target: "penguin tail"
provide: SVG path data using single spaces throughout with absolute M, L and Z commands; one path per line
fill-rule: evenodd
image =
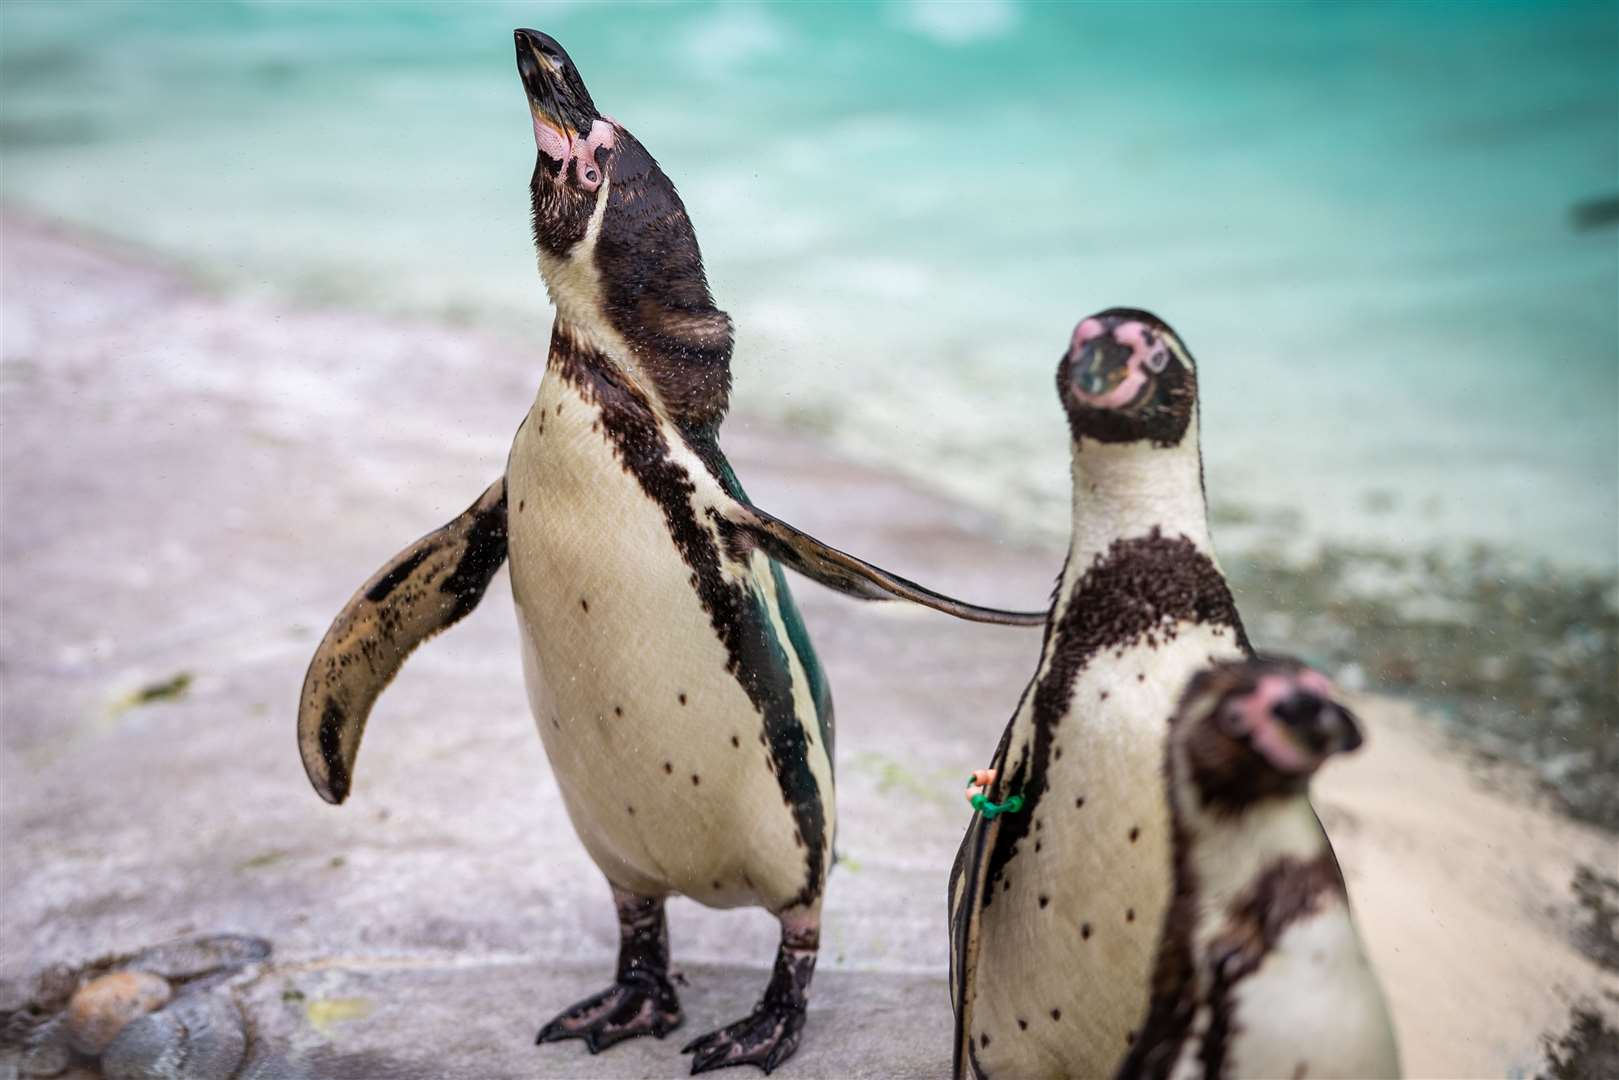
M 807 578 L 850 597 L 868 601 L 907 601 L 968 621 L 1017 626 L 1044 626 L 1048 614 L 1046 610 L 1021 612 L 979 606 L 940 593 L 828 545 L 760 509 L 739 500 L 733 504 L 728 520 L 733 528 L 749 538 L 774 559 Z
M 493 483 L 464 513 L 397 554 L 355 593 L 334 620 L 311 660 L 301 692 L 297 729 L 299 750 L 307 776 L 320 797 L 338 805 L 347 797 L 363 730 L 374 703 L 409 656 L 423 642 L 460 620 L 476 606 L 507 555 L 507 520 L 505 478 Z

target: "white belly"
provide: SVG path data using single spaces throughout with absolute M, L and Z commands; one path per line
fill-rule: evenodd
M 1236 1078 L 1307 1076 L 1311 1078 L 1380 1078 L 1398 1076 L 1398 1057 L 1385 1004 L 1344 904 L 1336 901 L 1324 911 L 1288 927 L 1256 972 L 1239 982 L 1234 990 L 1233 1035 L 1228 1056 L 1227 1075 Z
M 693 573 L 671 541 L 663 510 L 621 465 L 599 425 L 599 412 L 568 383 L 549 371 L 513 447 L 507 473 L 510 564 L 531 707 L 574 827 L 592 857 L 615 885 L 646 896 L 677 892 L 714 906 L 758 904 L 777 911 L 803 887 L 806 863 L 793 815 L 770 765 L 759 712 L 727 666 L 729 657 L 692 585 Z M 820 739 L 812 737 L 809 760 L 821 793 L 828 838 L 834 823 L 831 769 Z M 757 552 L 747 565 L 731 564 L 729 571 L 773 600 L 768 562 Z M 789 648 L 788 661 L 798 716 L 815 717 L 807 678 Z M 675 444 L 703 500 L 718 489 L 683 444 Z
M 1067 714 L 1055 732 L 1046 792 L 1007 872 L 981 918 L 973 1024 L 976 1056 L 991 1076 L 1111 1076 L 1146 1016 L 1158 937 L 1172 890 L 1168 797 L 1162 770 L 1167 722 L 1188 679 L 1211 660 L 1241 656 L 1233 631 L 1181 623 L 1175 640 L 1100 654 L 1076 677 Z M 1009 746 L 1008 767 L 1018 759 L 1019 746 Z

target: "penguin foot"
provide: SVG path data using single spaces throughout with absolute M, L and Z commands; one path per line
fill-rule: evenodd
M 576 1003 L 551 1020 L 538 1033 L 536 1044 L 581 1038 L 592 1055 L 633 1036 L 652 1035 L 660 1039 L 681 1025 L 683 1017 L 675 991 L 667 979 L 651 972 L 641 971 L 628 974 L 604 991 Z
M 767 1076 L 796 1051 L 805 1021 L 805 1005 L 765 1000 L 749 1016 L 699 1038 L 685 1046 L 681 1052 L 694 1054 L 691 1070 L 692 1075 L 730 1066 L 751 1064 L 760 1067 Z

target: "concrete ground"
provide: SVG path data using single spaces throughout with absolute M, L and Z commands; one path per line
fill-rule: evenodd
M 578 1042 L 535 1048 L 533 1035 L 550 1015 L 608 982 L 617 930 L 604 882 L 572 834 L 527 711 L 505 571 L 473 616 L 415 656 L 374 713 L 349 803 L 326 806 L 303 778 L 293 734 L 303 669 L 325 625 L 356 586 L 399 547 L 458 513 L 496 476 L 542 370 L 543 341 L 520 347 L 438 327 L 349 314 L 294 313 L 206 296 L 178 277 L 9 217 L 4 223 L 3 546 L 3 927 L 0 975 L 16 986 L 48 962 L 76 963 L 192 932 L 237 931 L 271 939 L 276 964 L 243 994 L 261 1051 L 318 1056 L 323 1076 L 683 1076 L 682 1041 L 746 1014 L 767 980 L 777 932 L 768 915 L 671 904 L 673 955 L 686 976 L 684 1029 L 662 1042 L 637 1039 L 592 1059 Z M 969 810 L 958 796 L 964 775 L 987 757 L 1039 651 L 1038 631 L 968 626 L 937 615 L 860 605 L 801 582 L 794 586 L 832 680 L 839 709 L 840 864 L 830 887 L 822 955 L 802 1048 L 778 1076 L 937 1077 L 948 1070 L 951 1040 L 944 925 L 946 875 Z M 735 418 L 725 443 L 753 498 L 777 514 L 897 571 L 980 601 L 1043 607 L 1059 556 L 996 547 L 978 516 Z M 183 674 L 192 679 L 181 697 L 128 707 L 128 695 Z

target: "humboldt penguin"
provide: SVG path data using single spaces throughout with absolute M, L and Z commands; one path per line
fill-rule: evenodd
M 1130 1049 L 1147 1011 L 1156 935 L 1172 893 L 1168 797 L 1161 769 L 1169 715 L 1190 675 L 1213 661 L 1250 655 L 1248 640 L 1214 553 L 1207 519 L 1200 453 L 1197 373 L 1191 354 L 1172 329 L 1148 312 L 1116 307 L 1080 321 L 1070 338 L 1056 378 L 1072 442 L 1072 539 L 1047 620 L 1041 658 L 990 762 L 992 775 L 957 856 L 950 883 L 951 981 L 956 1017 L 955 1074 L 985 1077 L 1109 1076 Z
M 1343 877 L 1307 796 L 1308 781 L 1328 756 L 1358 748 L 1362 739 L 1356 719 L 1335 698 L 1329 680 L 1292 659 L 1269 657 L 1261 660 L 1222 662 L 1194 675 L 1171 719 L 1164 769 L 1170 793 L 1174 893 L 1160 930 L 1149 1015 L 1117 1075 L 1118 1080 L 1168 1080 L 1169 1076 L 1260 1080 L 1264 1078 L 1378 1078 L 1399 1076 L 1398 1054 L 1385 1002 L 1352 922 Z
M 1044 615 L 980 608 L 950 599 L 819 542 L 751 505 L 718 444 L 731 384 L 732 321 L 713 303 L 692 225 L 671 181 L 630 131 L 597 109 L 572 60 L 547 34 L 518 29 L 515 53 L 538 147 L 530 199 L 540 272 L 556 310 L 546 370 L 501 477 L 460 517 L 398 554 L 356 593 L 334 622 L 311 662 L 300 705 L 299 742 L 307 773 L 319 793 L 334 804 L 345 799 L 370 706 L 414 647 L 471 611 L 508 555 L 531 707 L 574 830 L 607 879 L 622 933 L 613 984 L 544 1024 L 537 1041 L 580 1039 L 592 1053 L 635 1035 L 664 1036 L 683 1019 L 670 972 L 664 898 L 677 893 L 714 907 L 760 906 L 779 918 L 782 938 L 767 987 L 752 1014 L 689 1043 L 693 1073 L 740 1063 L 772 1070 L 798 1047 L 815 960 L 835 825 L 832 697 L 780 565 L 860 599 L 908 600 L 970 620 L 1038 626 Z

